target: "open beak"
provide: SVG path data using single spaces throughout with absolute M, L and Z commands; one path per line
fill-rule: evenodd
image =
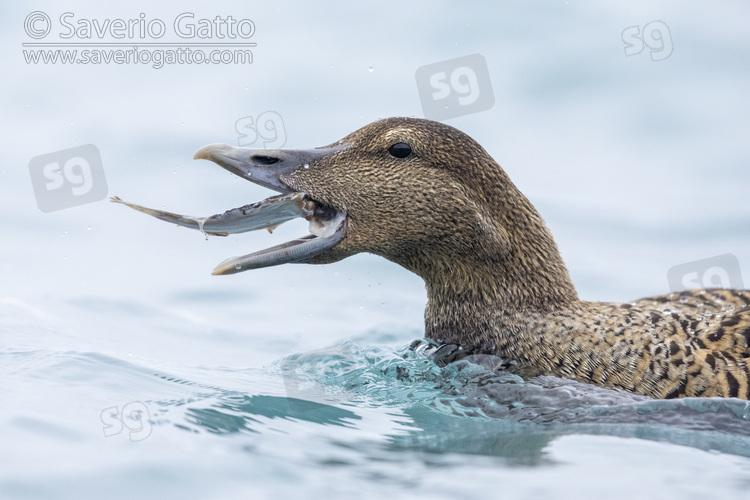
M 317 202 L 304 193 L 296 192 L 281 180 L 282 175 L 291 174 L 299 169 L 306 169 L 317 160 L 336 153 L 348 146 L 342 145 L 333 147 L 302 150 L 280 150 L 239 148 L 223 144 L 212 144 L 201 148 L 193 158 L 210 160 L 238 176 L 283 194 L 208 217 L 185 216 L 148 208 L 126 202 L 116 197 L 111 198 L 113 202 L 121 203 L 165 221 L 200 230 L 205 234 L 225 235 L 266 228 L 271 229 L 291 219 L 302 217 L 308 220 L 311 234 L 264 250 L 229 259 L 216 266 L 212 274 L 217 275 L 232 274 L 248 270 L 307 260 L 324 252 L 339 243 L 346 233 L 346 213 Z

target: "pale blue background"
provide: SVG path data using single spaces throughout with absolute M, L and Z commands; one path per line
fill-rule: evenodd
M 315 452 L 326 458 L 334 435 L 351 444 L 377 442 L 407 424 L 396 410 L 359 408 L 367 423 L 345 431 L 281 420 L 276 438 L 221 439 L 158 425 L 146 441 L 131 444 L 124 436 L 103 438 L 100 410 L 140 399 L 176 397 L 168 389 L 152 387 L 147 373 L 161 372 L 254 393 L 284 394 L 282 380 L 264 372 L 242 371 L 269 365 L 287 355 L 354 339 L 361 345 L 386 339 L 399 346 L 421 336 L 425 293 L 420 279 L 378 257 L 362 255 L 328 267 L 293 265 L 216 278 L 209 271 L 221 260 L 306 234 L 305 222 L 295 221 L 273 232 L 204 240 L 200 233 L 176 228 L 104 201 L 44 215 L 37 207 L 28 172 L 31 157 L 89 143 L 100 149 L 110 194 L 148 206 L 204 216 L 265 198 L 270 193 L 191 155 L 212 141 L 237 144 L 236 120 L 271 110 L 283 116 L 289 148 L 325 145 L 374 120 L 390 116 L 423 116 L 414 75 L 420 66 L 475 53 L 486 57 L 496 101 L 491 110 L 447 121 L 481 143 L 536 206 L 552 230 L 582 299 L 623 301 L 668 292 L 667 271 L 672 266 L 725 253 L 737 255 L 746 283 L 750 280 L 750 31 L 750 5 L 741 1 L 699 3 L 629 1 L 610 2 L 524 2 L 460 4 L 455 2 L 195 2 L 163 3 L 38 2 L 32 6 L 4 5 L 0 22 L 4 130 L 0 168 L 0 399 L 0 493 L 28 497 L 96 494 L 148 498 L 178 494 L 220 498 L 284 489 L 287 494 L 360 492 L 368 498 L 399 490 L 397 478 L 404 473 L 425 478 L 410 493 L 430 497 L 450 477 L 472 496 L 495 498 L 500 484 L 517 498 L 632 497 L 658 491 L 663 499 L 706 490 L 718 495 L 747 490 L 750 460 L 615 437 L 574 436 L 557 439 L 544 451 L 556 466 L 514 470 L 474 456 L 459 456 L 449 470 L 430 469 L 417 457 L 380 470 L 385 482 L 365 465 L 348 469 L 306 468 Z M 188 10 L 198 18 L 230 15 L 251 18 L 257 26 L 253 65 L 166 66 L 158 71 L 147 65 L 26 65 L 22 56 L 23 20 L 31 10 L 43 10 L 54 19 L 67 10 L 86 18 L 135 18 L 141 11 L 168 21 Z M 647 52 L 626 58 L 622 30 L 660 19 L 670 27 L 675 52 L 665 61 L 652 62 Z M 103 357 L 101 366 L 87 366 L 85 356 Z

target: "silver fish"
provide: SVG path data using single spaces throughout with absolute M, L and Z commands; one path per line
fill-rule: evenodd
M 274 196 L 258 202 L 229 210 L 221 214 L 212 215 L 208 217 L 200 217 L 181 215 L 145 207 L 125 201 L 116 196 L 110 198 L 111 202 L 123 204 L 133 209 L 147 214 L 164 221 L 174 223 L 181 226 L 199 230 L 207 235 L 223 236 L 261 229 L 272 229 L 285 222 L 300 217 L 308 218 L 314 214 L 313 204 L 305 199 L 305 193 L 293 193 L 284 195 Z

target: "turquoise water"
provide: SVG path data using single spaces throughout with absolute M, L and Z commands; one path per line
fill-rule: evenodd
M 141 310 L 150 321 L 126 338 L 111 339 L 109 349 L 51 324 L 15 303 L 2 307 L 4 323 L 13 322 L 2 357 L 5 377 L 3 496 L 29 498 L 122 497 L 126 496 L 216 498 L 245 496 L 306 498 L 315 495 L 378 497 L 389 491 L 430 498 L 465 496 L 493 497 L 496 487 L 521 498 L 632 497 L 659 491 L 664 498 L 683 498 L 703 492 L 723 498 L 743 497 L 750 483 L 750 402 L 713 398 L 660 401 L 547 376 L 525 381 L 513 375 L 492 373 L 479 365 L 460 360 L 441 369 L 421 352 L 399 342 L 396 334 L 369 332 L 361 338 L 276 359 L 262 366 L 167 362 L 118 352 L 118 348 L 171 334 L 156 326 L 159 315 Z M 189 323 L 172 318 L 171 322 L 185 338 L 219 350 L 233 349 L 219 333 L 207 334 L 201 341 L 192 337 Z M 134 313 L 132 305 L 117 304 L 123 318 Z M 165 350 L 196 351 L 197 347 L 163 346 Z M 113 407 L 122 420 L 108 417 Z M 268 341 L 255 349 L 268 349 Z
M 237 121 L 272 110 L 282 117 L 287 148 L 325 145 L 378 118 L 392 115 L 423 116 L 414 74 L 418 67 L 479 52 L 487 60 L 495 101 L 492 109 L 447 121 L 480 141 L 536 206 L 552 230 L 582 299 L 621 301 L 668 292 L 667 271 L 674 266 L 730 252 L 738 258 L 746 287 L 750 277 L 750 150 L 748 6 L 740 2 L 684 7 L 678 4 L 556 2 L 475 8 L 431 3 L 327 4 L 323 7 L 282 2 L 266 5 L 226 2 L 174 6 L 135 2 L 119 5 L 41 3 L 33 7 L 55 19 L 68 10 L 78 18 L 173 18 L 189 10 L 196 18 L 249 17 L 257 24 L 255 59 L 251 66 L 34 65 L 23 62 L 24 20 L 32 9 L 6 6 L 0 33 L 7 77 L 1 84 L 6 121 L 0 176 L 0 498 L 275 498 L 412 496 L 418 498 L 745 498 L 750 490 L 750 405 L 740 400 L 694 399 L 662 402 L 546 376 L 526 381 L 461 360 L 441 368 L 424 355 L 423 334 L 424 286 L 418 278 L 376 256 L 362 255 L 328 266 L 292 265 L 215 278 L 209 272 L 220 261 L 306 234 L 306 223 L 294 220 L 273 232 L 207 239 L 102 200 L 45 214 L 38 209 L 27 166 L 32 157 L 91 143 L 101 152 L 109 195 L 175 212 L 209 215 L 265 198 L 271 193 L 191 157 L 199 147 L 214 142 L 238 143 Z M 674 52 L 664 61 L 652 61 L 648 52 L 625 57 L 622 30 L 658 20 L 669 25 Z

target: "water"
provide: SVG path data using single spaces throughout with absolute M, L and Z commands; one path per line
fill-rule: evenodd
M 327 7 L 280 2 L 265 6 L 223 1 L 209 8 L 188 4 L 175 8 L 137 1 L 117 6 L 80 2 L 35 4 L 53 20 L 68 11 L 81 18 L 172 18 L 194 7 L 196 19 L 230 14 L 255 21 L 257 45 L 251 67 L 236 65 L 31 65 L 22 60 L 26 8 L 8 6 L 0 21 L 8 78 L 2 81 L 6 122 L 0 179 L 0 498 L 382 498 L 391 494 L 419 498 L 746 498 L 750 489 L 750 409 L 745 401 L 713 399 L 660 401 L 550 377 L 524 380 L 463 361 L 440 368 L 411 343 L 423 337 L 424 286 L 418 278 L 382 259 L 364 254 L 327 266 L 289 265 L 223 277 L 209 275 L 217 263 L 309 233 L 305 220 L 294 220 L 274 230 L 205 240 L 199 232 L 174 227 L 103 200 L 45 214 L 38 209 L 27 166 L 32 157 L 85 144 L 98 146 L 110 194 L 178 213 L 217 213 L 266 198 L 272 193 L 191 156 L 206 143 L 248 141 L 247 118 L 275 117 L 256 133 L 268 147 L 303 148 L 328 144 L 380 116 L 423 116 L 414 74 L 418 67 L 479 52 L 487 61 L 495 98 L 494 108 L 448 121 L 479 141 L 534 203 L 551 228 L 582 298 L 621 301 L 670 292 L 667 271 L 674 266 L 730 253 L 737 257 L 746 284 L 750 275 L 749 96 L 747 5 L 731 2 L 703 7 L 630 2 L 616 7 L 583 2 L 499 5 L 480 10 L 403 2 Z M 653 62 L 648 51 L 625 57 L 622 30 L 658 20 L 670 26 L 674 52 L 664 60 Z
M 4 374 L 3 448 L 5 457 L 2 487 L 3 496 L 31 498 L 68 498 L 141 495 L 151 498 L 176 495 L 217 498 L 243 495 L 307 497 L 313 494 L 376 496 L 392 491 L 430 498 L 466 495 L 490 498 L 497 481 L 520 498 L 568 498 L 606 494 L 618 499 L 660 490 L 667 499 L 709 490 L 718 496 L 743 493 L 750 482 L 750 402 L 713 398 L 660 401 L 552 377 L 541 377 L 525 381 L 511 374 L 498 374 L 463 359 L 442 368 L 403 341 L 404 333 L 369 331 L 349 341 L 280 357 L 255 366 L 236 360 L 225 363 L 179 362 L 209 348 L 220 352 L 235 349 L 275 350 L 269 339 L 255 346 L 238 345 L 230 332 L 197 334 L 192 321 L 125 303 L 108 305 L 95 302 L 66 306 L 71 316 L 86 307 L 90 332 L 97 332 L 97 322 L 118 324 L 94 339 L 60 326 L 35 308 L 5 301 L 2 305 L 3 324 L 9 327 L 0 361 Z M 148 355 L 124 351 L 151 341 L 157 343 Z M 131 418 L 132 410 L 141 411 L 144 418 Z M 637 474 L 638 483 L 622 477 Z

